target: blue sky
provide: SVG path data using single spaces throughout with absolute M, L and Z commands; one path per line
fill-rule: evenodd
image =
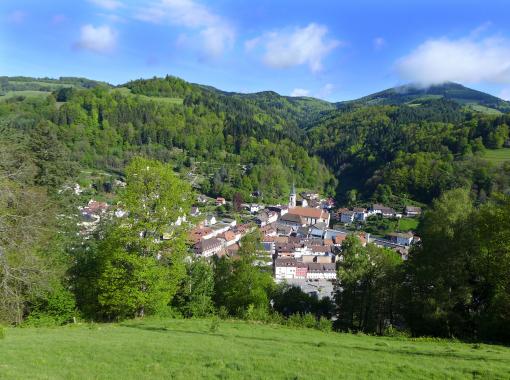
M 192 82 L 211 85 L 227 91 L 251 92 L 273 90 L 285 95 L 309 95 L 335 101 L 351 99 L 407 82 L 419 82 L 425 85 L 453 80 L 510 100 L 510 25 L 508 21 L 509 7 L 504 1 L 436 0 L 335 1 L 265 0 L 250 1 L 236 0 L 45 0 L 3 0 L 0 5 L 0 75 L 58 76 L 82 76 L 118 84 L 141 77 L 175 75 Z

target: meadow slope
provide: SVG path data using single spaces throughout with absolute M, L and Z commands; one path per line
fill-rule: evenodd
M 325 333 L 309 329 L 292 329 L 280 326 L 269 326 L 236 321 L 220 321 L 218 329 L 211 329 L 211 320 L 166 320 L 131 321 L 120 324 L 73 325 L 57 328 L 26 328 L 6 329 L 5 338 L 0 340 L 0 379 L 108 379 L 115 378 L 130 379 L 153 378 L 189 379 L 202 378 L 299 379 L 363 379 L 370 378 L 387 379 L 464 379 L 468 378 L 507 379 L 510 375 L 510 349 L 502 346 L 457 343 L 450 341 L 433 341 L 375 337 L 360 335 Z

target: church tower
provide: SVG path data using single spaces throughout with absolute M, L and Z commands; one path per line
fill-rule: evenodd
M 295 184 L 293 183 L 292 189 L 291 193 L 289 197 L 289 207 L 296 207 L 297 195 L 296 196 Z

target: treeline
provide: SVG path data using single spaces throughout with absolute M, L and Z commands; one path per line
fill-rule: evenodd
M 460 109 L 460 105 L 448 100 L 441 99 L 424 102 L 418 106 L 368 106 L 351 105 L 341 110 L 331 112 L 309 131 L 310 150 L 321 156 L 341 179 L 337 195 L 342 200 L 356 199 L 389 202 L 394 197 L 405 197 L 428 203 L 446 190 L 461 187 L 470 187 L 476 195 L 483 199 L 492 192 L 505 191 L 509 188 L 510 168 L 508 164 L 497 166 L 479 157 L 485 149 L 496 149 L 508 145 L 510 116 L 504 114 L 497 116 L 466 112 Z

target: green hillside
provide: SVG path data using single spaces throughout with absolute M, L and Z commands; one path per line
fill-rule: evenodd
M 217 329 L 210 329 L 213 323 L 209 320 L 148 320 L 113 324 L 83 325 L 55 328 L 42 328 L 8 329 L 5 338 L 0 341 L 0 378 L 5 379 L 74 379 L 93 378 L 98 379 L 117 378 L 130 379 L 153 378 L 192 379 L 200 378 L 301 379 L 349 379 L 384 378 L 400 379 L 419 378 L 426 379 L 507 378 L 510 368 L 510 349 L 502 346 L 457 343 L 452 341 L 398 339 L 334 333 L 324 333 L 313 330 L 261 325 L 237 321 L 220 321 Z
M 449 82 L 447 83 L 425 87 L 411 84 L 392 88 L 363 97 L 357 100 L 344 103 L 353 103 L 367 105 L 388 105 L 417 104 L 428 101 L 432 99 L 438 99 L 442 98 L 453 101 L 476 111 L 486 113 L 491 113 L 506 112 L 510 111 L 510 103 L 496 97 L 483 92 L 471 89 L 456 83 Z

